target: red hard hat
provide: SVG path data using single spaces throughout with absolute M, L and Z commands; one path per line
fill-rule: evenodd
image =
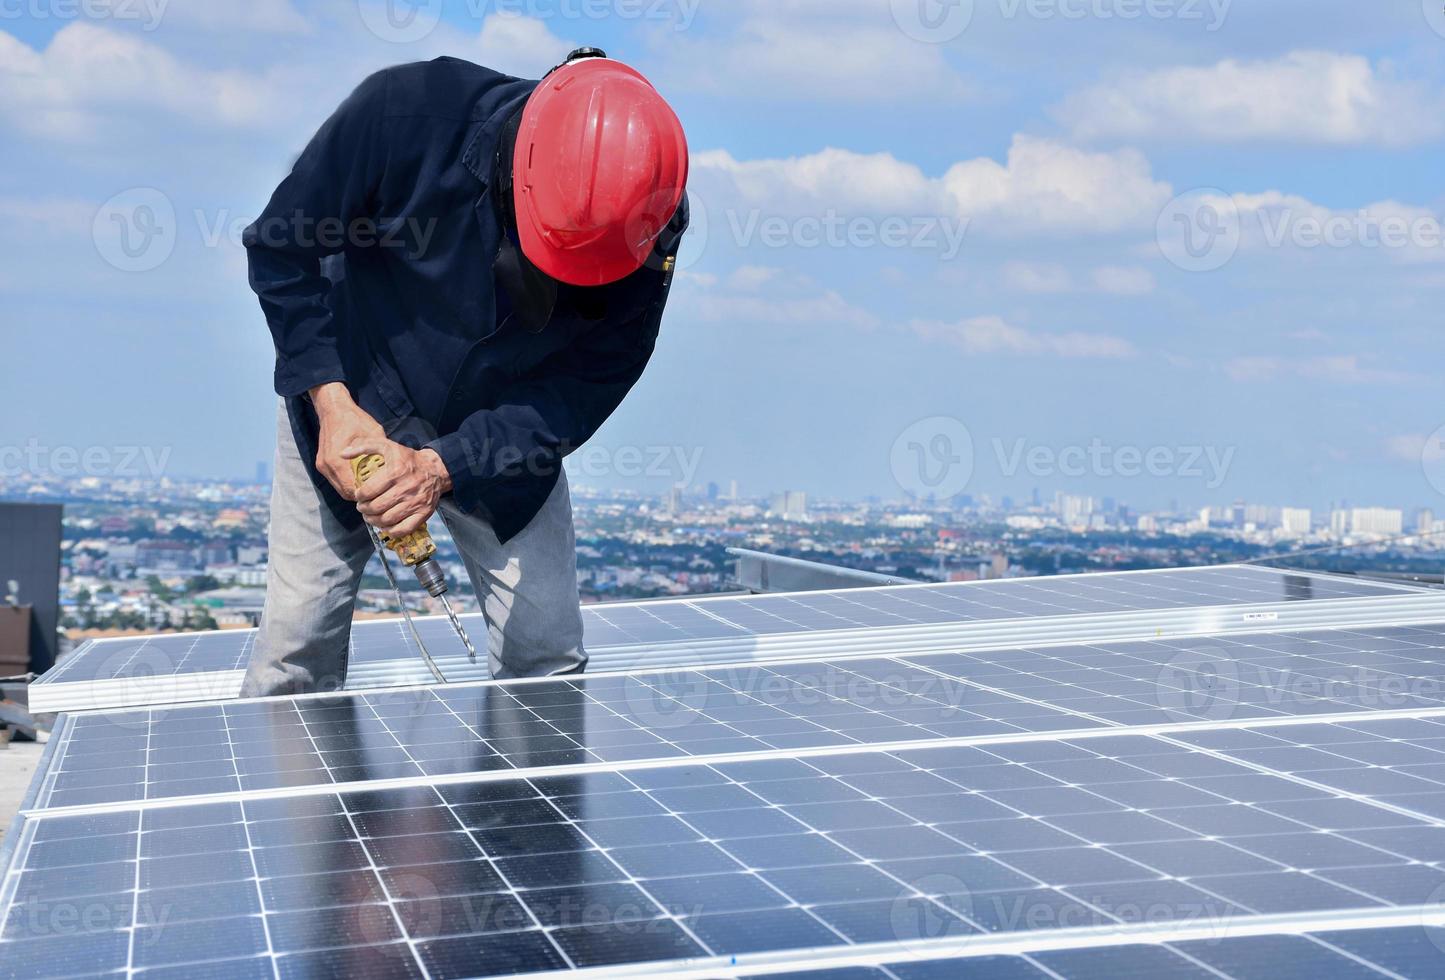
M 513 181 L 518 233 L 523 254 L 539 269 L 556 280 L 578 286 L 599 286 L 620 280 L 640 268 L 682 200 L 688 172 L 688 152 L 683 128 L 673 110 L 640 73 L 615 60 L 594 56 L 560 66 L 540 83 L 525 105 L 515 146 Z

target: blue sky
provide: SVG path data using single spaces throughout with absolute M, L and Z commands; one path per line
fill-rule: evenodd
M 695 155 L 691 190 L 699 212 L 653 365 L 580 466 L 582 482 L 656 490 L 675 480 L 885 498 L 932 486 L 1025 497 L 1032 488 L 1114 496 L 1141 506 L 1235 500 L 1323 507 L 1335 500 L 1445 509 L 1442 451 L 1430 437 L 1445 421 L 1435 370 L 1445 352 L 1438 319 L 1445 286 L 1440 150 L 1445 131 L 1445 18 L 1436 2 L 1152 0 L 494 0 L 411 4 L 344 1 L 29 0 L 0 7 L 0 285 L 4 298 L 0 466 L 70 446 L 104 468 L 124 447 L 145 446 L 174 474 L 249 474 L 271 451 L 270 344 L 235 240 L 315 127 L 362 76 L 387 64 L 451 54 L 536 77 L 576 43 L 598 44 L 642 69 L 679 109 Z M 124 224 L 154 217 L 161 232 L 141 255 L 122 250 Z

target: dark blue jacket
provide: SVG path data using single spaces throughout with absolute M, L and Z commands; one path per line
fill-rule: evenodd
M 384 70 L 366 79 L 314 136 L 259 218 L 245 231 L 252 287 L 259 297 L 276 347 L 275 388 L 286 399 L 300 451 L 330 507 L 350 527 L 361 517 L 314 469 L 319 424 L 305 392 L 323 382 L 344 381 L 360 406 L 384 425 L 394 440 L 437 450 L 452 476 L 457 504 L 489 521 L 504 542 L 527 525 L 552 491 L 564 456 L 590 438 L 637 381 L 652 352 L 672 276 L 672 258 L 687 221 L 685 201 L 646 266 L 619 283 L 589 290 L 562 285 L 546 328 L 528 331 L 513 314 L 512 298 L 494 282 L 493 267 L 505 228 L 498 200 L 498 147 L 506 124 L 539 83 L 516 79 L 458 59 L 444 58 Z

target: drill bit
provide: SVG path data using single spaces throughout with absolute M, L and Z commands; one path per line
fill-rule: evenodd
M 385 575 L 396 597 L 399 607 L 416 643 L 426 665 L 436 681 L 443 684 L 448 682 L 430 655 L 409 612 L 387 556 L 387 549 L 382 543 L 375 529 L 367 525 L 377 553 L 380 558 Z
M 446 596 L 444 594 L 439 597 L 446 614 L 468 653 L 469 659 L 472 663 L 476 663 L 476 651 L 466 632 L 463 628 L 458 616 L 453 610 Z

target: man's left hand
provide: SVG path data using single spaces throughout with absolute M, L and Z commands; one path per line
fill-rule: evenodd
M 450 476 L 440 456 L 431 449 L 414 450 L 386 439 L 373 443 L 351 445 L 342 453 L 347 460 L 366 455 L 381 455 L 386 463 L 356 491 L 357 508 L 368 523 L 393 537 L 400 538 L 422 527 L 437 508 L 442 495 L 453 488 Z

